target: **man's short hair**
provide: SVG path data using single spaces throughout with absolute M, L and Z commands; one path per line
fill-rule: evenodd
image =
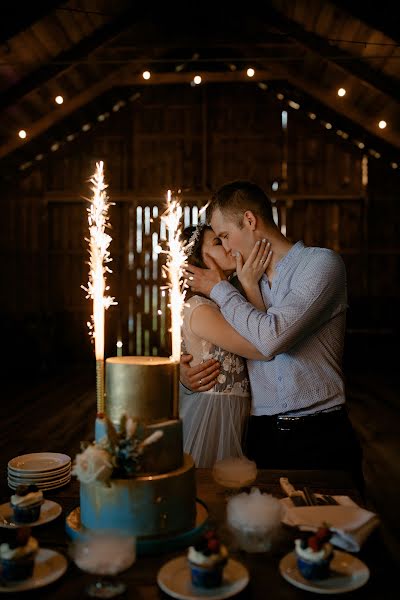
M 239 227 L 243 227 L 243 215 L 245 211 L 250 210 L 267 225 L 275 226 L 272 211 L 272 204 L 270 199 L 264 191 L 256 184 L 249 181 L 241 180 L 237 180 L 223 185 L 214 193 L 207 211 L 207 219 L 210 223 L 213 212 L 218 209 L 226 216 L 237 222 Z

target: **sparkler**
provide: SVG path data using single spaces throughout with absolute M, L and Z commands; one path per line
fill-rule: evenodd
M 103 160 L 96 164 L 96 171 L 90 180 L 93 197 L 88 201 L 92 204 L 87 208 L 90 238 L 85 238 L 89 245 L 89 278 L 87 287 L 81 286 L 87 293 L 87 298 L 93 299 L 93 309 L 92 322 L 87 322 L 95 343 L 97 414 L 103 414 L 105 409 L 104 404 L 104 331 L 105 311 L 109 306 L 117 304 L 112 297 L 104 295 L 109 288 L 106 284 L 106 273 L 112 273 L 107 264 L 112 260 L 108 248 L 112 239 L 105 231 L 109 226 L 108 221 L 109 202 L 106 190 L 107 186 L 104 181 Z
M 183 272 L 186 262 L 185 244 L 181 240 L 181 225 L 182 209 L 178 200 L 172 198 L 171 190 L 167 191 L 167 199 L 168 207 L 162 218 L 165 223 L 168 234 L 168 240 L 167 261 L 164 270 L 165 275 L 170 279 L 168 284 L 170 303 L 171 316 L 172 350 L 171 360 L 179 363 L 181 352 L 181 335 L 182 315 L 185 302 L 186 288 L 187 287 L 184 281 Z

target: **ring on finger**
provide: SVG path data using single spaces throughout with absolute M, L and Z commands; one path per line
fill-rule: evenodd
M 199 380 L 199 384 L 201 387 L 202 383 L 202 379 Z

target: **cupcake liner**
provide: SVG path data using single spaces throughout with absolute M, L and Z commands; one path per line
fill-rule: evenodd
M 1 559 L 0 563 L 1 567 L 0 574 L 2 579 L 6 581 L 21 581 L 30 578 L 33 573 L 35 553 L 31 553 L 26 556 L 12 559 Z
M 297 565 L 300 572 L 306 580 L 307 579 L 312 580 L 325 579 L 329 577 L 330 571 L 330 565 L 333 555 L 333 554 L 326 558 L 317 562 L 308 561 L 301 557 L 297 556 Z
M 190 566 L 191 570 L 191 577 L 193 586 L 198 587 L 211 588 L 220 586 L 222 582 L 223 569 L 226 563 L 225 560 L 221 562 L 211 566 L 198 565 L 193 563 L 189 561 Z
M 40 513 L 41 508 L 43 501 L 41 501 L 27 507 L 16 506 L 12 506 L 14 514 L 14 518 L 16 522 L 23 523 L 29 523 L 38 520 Z

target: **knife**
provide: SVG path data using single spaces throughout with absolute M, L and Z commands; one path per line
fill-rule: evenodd
M 306 502 L 303 494 L 300 490 L 296 490 L 293 486 L 288 479 L 289 478 L 281 477 L 279 481 L 280 481 L 280 485 L 282 489 L 287 495 L 295 506 L 306 506 Z
M 313 505 L 318 505 L 318 501 L 314 494 L 305 486 L 303 488 L 304 494 L 306 501 L 307 504 L 312 506 Z

